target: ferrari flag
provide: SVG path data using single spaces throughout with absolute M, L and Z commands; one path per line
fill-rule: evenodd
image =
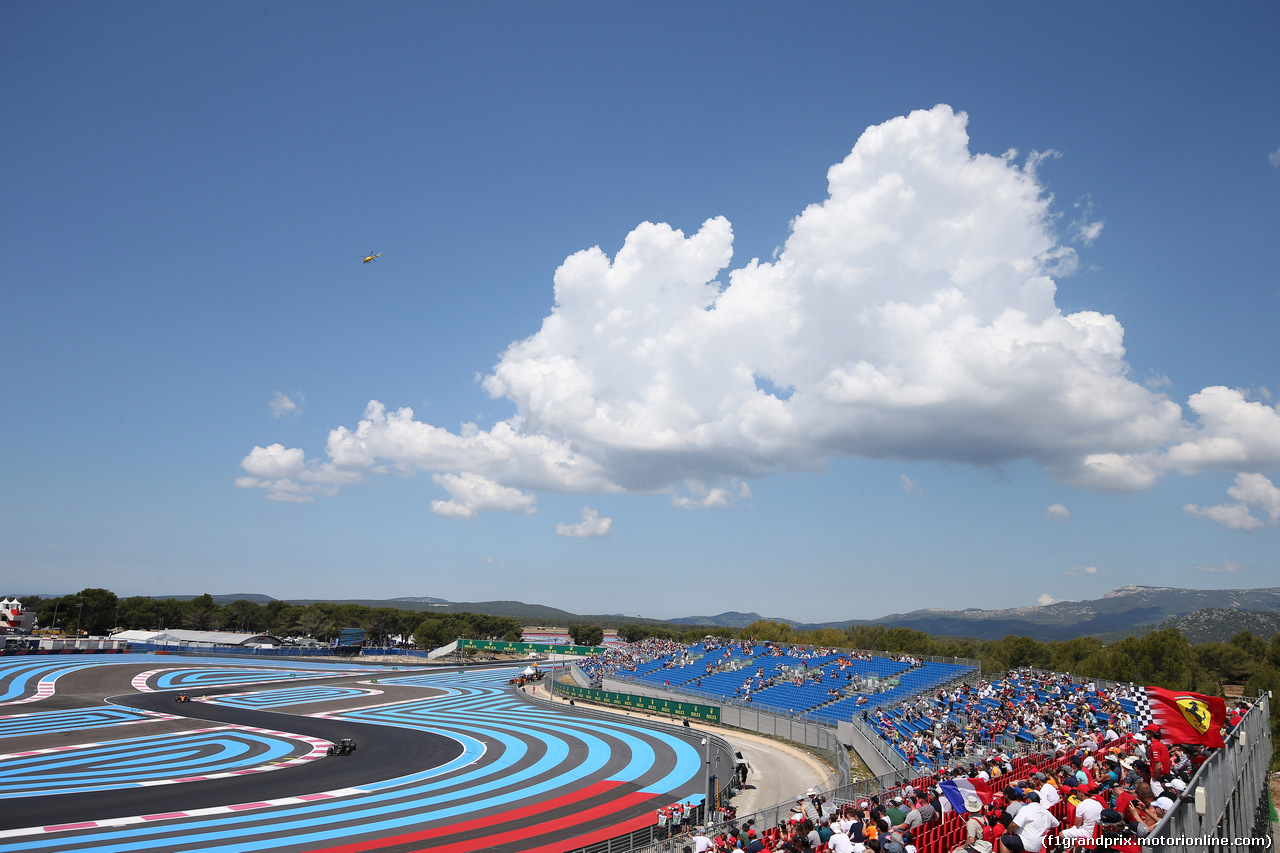
M 1161 728 L 1161 740 L 1170 743 L 1191 743 L 1220 748 L 1224 746 L 1221 730 L 1226 722 L 1225 699 L 1183 691 L 1175 691 L 1147 685 L 1144 689 L 1147 699 L 1148 709 L 1144 709 L 1139 699 L 1137 715 L 1140 725 L 1155 724 Z

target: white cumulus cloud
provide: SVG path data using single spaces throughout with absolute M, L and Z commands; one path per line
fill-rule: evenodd
M 1271 405 L 1249 399 L 1246 391 L 1213 385 L 1189 397 L 1188 406 L 1197 414 L 1200 426 L 1183 441 L 1170 448 L 1167 455 L 1170 465 L 1186 473 L 1195 473 L 1211 470 L 1266 470 L 1280 465 L 1280 405 Z
M 304 398 L 301 392 L 297 393 L 297 401 L 277 390 L 268 404 L 274 418 L 279 419 L 287 416 L 300 414 Z
M 723 216 L 709 219 L 691 235 L 660 222 L 637 225 L 612 259 L 597 246 L 573 254 L 554 272 L 553 305 L 535 333 L 511 344 L 481 381 L 487 393 L 510 404 L 514 413 L 485 430 L 469 423 L 454 431 L 419 420 L 412 410 L 371 401 L 356 428 L 338 427 L 329 433 L 326 462 L 293 460 L 314 477 L 331 473 L 330 488 L 379 472 L 428 472 L 452 497 L 432 510 L 465 518 L 488 508 L 532 512 L 533 493 L 667 493 L 678 508 L 726 506 L 744 497 L 745 481 L 783 470 L 814 470 L 843 457 L 952 462 L 986 466 L 1027 458 L 1061 482 L 1092 489 L 1146 489 L 1168 470 L 1261 470 L 1280 459 L 1280 427 L 1275 411 L 1226 389 L 1205 389 L 1189 402 L 1200 423 L 1186 423 L 1180 405 L 1129 377 L 1120 322 L 1108 314 L 1058 309 L 1054 276 L 1075 269 L 1076 257 L 1066 238 L 1088 242 L 1102 225 L 1085 212 L 1063 238 L 1035 167 L 1055 152 L 996 156 L 970 152 L 966 116 L 943 105 L 870 127 L 828 175 L 828 196 L 795 216 L 788 238 L 772 259 L 732 266 L 733 228 Z M 253 472 L 254 449 L 237 484 L 285 497 L 305 481 Z M 520 499 L 473 500 L 452 491 L 473 481 Z
M 555 534 L 563 536 L 585 538 L 608 536 L 612 530 L 612 518 L 600 518 L 598 511 L 585 506 L 581 511 L 581 521 L 574 524 L 558 523 L 555 528 Z
M 919 496 L 924 496 L 923 490 L 918 483 L 903 473 L 900 477 L 900 481 L 904 491 L 908 494 Z
M 1046 606 L 1054 603 L 1058 600 L 1046 593 L 1039 595 L 1037 602 L 1039 606 Z
M 431 503 L 430 511 L 443 516 L 468 520 L 473 519 L 480 511 L 499 511 L 528 514 L 536 511 L 536 497 L 525 494 L 516 489 L 503 486 L 476 474 L 464 473 L 459 475 L 451 474 L 436 474 L 432 479 L 449 493 L 451 501 L 436 500 Z
M 1093 576 L 1101 574 L 1100 570 L 1095 566 L 1085 566 L 1081 567 L 1072 567 L 1063 573 L 1070 577 L 1077 577 L 1082 575 Z
M 1280 167 L 1280 148 L 1276 148 L 1278 149 L 1268 155 L 1268 160 L 1273 166 Z
M 1045 513 L 1048 517 L 1064 522 L 1070 519 L 1071 514 L 1068 508 L 1059 502 L 1046 507 Z
M 264 447 L 255 447 L 240 463 L 248 475 L 235 479 L 237 487 L 266 490 L 268 499 L 289 502 L 313 502 L 317 496 L 332 496 L 337 493 L 339 484 L 359 482 L 363 475 L 358 471 L 340 469 L 332 464 L 306 460 L 304 452 L 298 448 L 286 448 L 278 443 Z
M 1214 522 L 1231 529 L 1242 530 L 1254 530 L 1268 524 L 1276 525 L 1280 520 L 1280 490 L 1265 475 L 1254 473 L 1241 473 L 1236 476 L 1234 485 L 1228 488 L 1227 493 L 1236 502 L 1204 507 L 1193 504 L 1184 505 L 1184 511 L 1193 517 Z M 1255 509 L 1262 513 L 1265 519 L 1253 514 Z

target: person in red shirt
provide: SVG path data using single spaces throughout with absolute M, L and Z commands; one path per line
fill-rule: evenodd
M 1162 733 L 1159 725 L 1153 724 L 1142 729 L 1150 739 L 1148 747 L 1150 770 L 1151 778 L 1160 779 L 1170 772 L 1172 766 L 1168 747 L 1161 741 Z

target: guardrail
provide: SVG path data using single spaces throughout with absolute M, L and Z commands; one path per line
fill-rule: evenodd
M 1214 751 L 1191 779 L 1177 806 L 1152 830 L 1145 845 L 1159 850 L 1192 852 L 1213 849 L 1235 849 L 1247 846 L 1270 848 L 1272 842 L 1268 782 L 1268 768 L 1273 748 L 1270 730 L 1270 694 L 1263 694 L 1226 738 L 1225 748 Z

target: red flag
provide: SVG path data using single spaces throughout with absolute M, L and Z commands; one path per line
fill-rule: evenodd
M 1224 746 L 1221 730 L 1226 720 L 1226 707 L 1224 698 L 1206 696 L 1186 691 L 1175 691 L 1147 685 L 1146 691 L 1153 720 L 1161 729 L 1161 739 L 1173 743 L 1191 743 L 1220 748 Z

